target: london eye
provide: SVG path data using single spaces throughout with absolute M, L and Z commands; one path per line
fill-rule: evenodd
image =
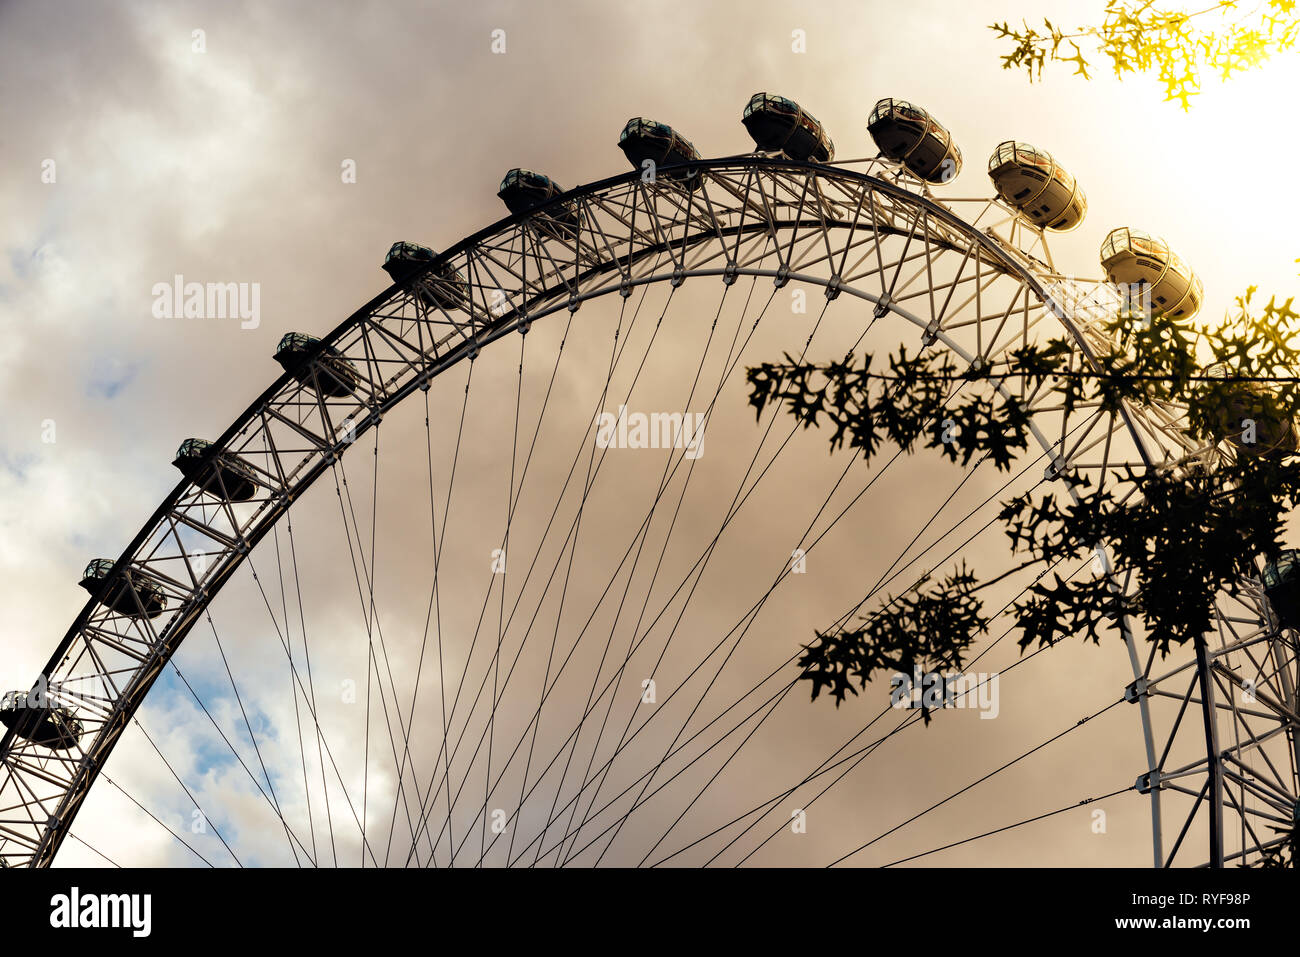
M 1195 439 L 1176 403 L 1063 406 L 1052 392 L 1015 375 L 967 382 L 1028 409 L 1034 443 L 1009 470 L 892 453 L 871 467 L 773 408 L 754 416 L 745 370 L 781 356 L 822 359 L 897 346 L 945 353 L 959 369 L 993 367 L 1025 343 L 1063 336 L 1075 371 L 1115 344 L 1106 324 L 1138 285 L 1171 317 L 1195 316 L 1205 290 L 1170 242 L 1126 224 L 1093 224 L 1067 158 L 1010 138 L 994 149 L 981 195 L 961 195 L 958 137 L 925 107 L 886 96 L 834 140 L 803 103 L 761 91 L 744 106 L 733 142 L 698 144 L 662 120 L 638 116 L 609 132 L 610 176 L 571 188 L 568 170 L 528 170 L 506 156 L 480 185 L 505 215 L 465 238 L 408 236 L 372 253 L 386 275 L 382 291 L 348 315 L 295 317 L 265 365 L 267 385 L 223 431 L 182 438 L 171 466 L 176 484 L 115 557 L 89 555 L 79 582 L 89 595 L 37 676 L 17 676 L 0 712 L 0 858 L 8 867 L 49 867 L 74 844 L 110 864 L 129 863 L 87 819 L 93 807 L 152 829 L 172 863 L 202 866 L 707 866 L 937 863 L 1029 827 L 1044 841 L 1086 830 L 1100 807 L 1130 840 L 1106 843 L 1102 862 L 1163 866 L 1258 864 L 1297 815 L 1297 563 L 1290 553 L 1218 599 L 1213 632 L 1162 656 L 1126 616 L 1113 645 L 1016 652 L 1009 606 L 1035 579 L 1008 576 L 971 665 L 1033 733 L 992 739 L 978 709 L 921 714 L 892 706 L 883 685 L 839 708 L 810 699 L 795 660 L 815 632 L 842 628 L 966 556 L 986 564 L 1006 552 L 993 518 L 1005 498 L 1034 489 L 1068 498 L 1123 473 L 1297 450 L 1294 425 L 1275 422 L 1260 450 Z M 890 759 L 900 747 L 932 758 L 931 799 L 891 795 Z M 1059 263 L 1051 248 L 1059 232 L 1095 229 L 1096 262 Z M 1107 577 L 1119 595 L 1134 585 L 1115 571 L 1104 545 L 1057 575 Z M 136 795 L 146 781 L 173 795 L 163 807 Z M 1012 779 L 999 801 L 971 804 L 995 780 Z M 1023 777 L 1054 754 L 1051 774 Z

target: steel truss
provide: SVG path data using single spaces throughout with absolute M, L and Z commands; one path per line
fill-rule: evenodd
M 51 704 L 73 709 L 86 729 L 73 749 L 52 752 L 8 731 L 0 743 L 0 860 L 11 866 L 49 866 L 114 746 L 170 658 L 236 569 L 295 501 L 392 407 L 494 341 L 600 295 L 629 295 L 636 286 L 712 275 L 729 284 L 742 276 L 770 277 L 779 288 L 792 281 L 820 286 L 829 300 L 846 294 L 912 324 L 922 346 L 946 348 L 959 366 L 992 361 L 1036 335 L 1066 333 L 1077 346 L 1070 365 L 1085 370 L 1109 341 L 1102 327 L 1119 305 L 1117 292 L 1098 280 L 1079 280 L 1057 273 L 1042 234 L 1019 223 L 1010 208 L 988 199 L 938 201 L 902 168 L 884 161 L 824 166 L 754 155 L 688 164 L 703 175 L 700 187 L 688 191 L 667 167 L 653 183 L 634 172 L 576 189 L 527 214 L 504 219 L 446 250 L 414 280 L 388 288 L 332 330 L 298 368 L 280 375 L 212 445 L 209 460 L 236 455 L 253 470 L 259 490 L 245 503 L 181 480 L 118 558 L 103 587 L 130 577 L 153 584 L 168 602 L 162 615 L 124 614 L 91 598 L 54 651 L 40 678 Z M 1296 639 L 1272 626 L 1257 584 L 1246 583 L 1235 611 L 1221 606 L 1219 634 L 1201 643 L 1194 658 L 1143 661 L 1132 622 L 1120 622 L 1135 677 L 1128 696 L 1138 705 L 1148 764 L 1138 787 L 1150 795 L 1155 865 L 1172 863 L 1198 813 L 1210 818 L 1210 863 L 1253 858 L 1275 843 L 1259 824 L 1288 821 L 1296 803 Z M 1046 479 L 1085 474 L 1099 487 L 1123 467 L 1146 468 L 1213 453 L 1190 443 L 1180 426 L 1184 410 L 1154 405 L 1124 409 L 1119 416 L 1086 406 L 1067 411 L 1052 405 L 1052 392 L 1009 377 L 996 388 L 1033 409 L 1032 432 L 1050 459 Z M 356 372 L 355 390 L 337 398 L 316 387 L 329 348 L 349 360 Z M 1167 856 L 1163 837 L 1162 794 L 1177 791 L 1197 798 Z M 1179 767 L 1168 766 L 1176 744 L 1193 730 L 1200 734 L 1200 750 Z M 1225 814 L 1240 822 L 1240 850 L 1224 855 Z M 1162 726 L 1152 703 L 1172 696 L 1177 714 Z M 577 228 L 561 227 L 547 214 L 562 208 L 577 212 Z M 1279 741 L 1287 745 L 1283 764 L 1273 754 Z M 1201 723 L 1187 717 L 1192 704 L 1202 711 Z M 1251 701 L 1243 701 L 1243 681 L 1251 681 Z

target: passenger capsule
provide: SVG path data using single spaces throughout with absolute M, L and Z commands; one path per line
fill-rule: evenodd
M 1203 287 L 1200 280 L 1163 240 L 1134 229 L 1123 227 L 1111 231 L 1102 244 L 1100 256 L 1102 268 L 1111 282 L 1133 289 L 1141 288 L 1143 297 L 1149 293 L 1151 311 L 1177 319 L 1190 319 L 1199 310 L 1203 296 Z
M 778 95 L 766 93 L 756 93 L 751 97 L 742 114 L 742 121 L 760 151 L 781 153 L 792 160 L 801 161 L 829 162 L 834 157 L 834 146 L 820 122 L 793 101 Z
M 323 395 L 331 397 L 341 397 L 354 393 L 360 377 L 352 363 L 332 346 L 325 345 L 314 364 L 303 365 L 303 358 L 320 340 L 314 336 L 292 332 L 284 335 L 278 345 L 274 357 L 296 380 Z
M 160 588 L 147 580 L 140 573 L 129 570 L 123 571 L 123 579 L 110 584 L 103 595 L 99 593 L 104 581 L 111 571 L 115 563 L 112 559 L 95 559 L 88 564 L 79 585 L 98 598 L 102 604 L 120 614 L 130 617 L 157 617 L 166 607 L 167 601 Z
M 665 124 L 639 117 L 629 119 L 622 131 L 618 143 L 635 169 L 642 170 L 645 160 L 652 160 L 657 168 L 701 160 L 701 155 L 687 139 Z M 703 178 L 699 172 L 674 171 L 662 174 L 667 178 L 682 180 L 688 188 L 694 189 Z
M 228 501 L 248 501 L 255 495 L 259 487 L 255 471 L 242 459 L 230 452 L 217 452 L 209 462 L 203 459 L 212 445 L 209 441 L 196 438 L 188 438 L 181 445 L 172 464 L 200 489 Z
M 923 109 L 905 101 L 887 98 L 877 102 L 868 119 L 868 130 L 881 153 L 890 160 L 901 163 L 916 176 L 931 183 L 946 183 L 960 173 L 962 156 L 949 131 Z
M 446 263 L 429 272 L 422 269 L 425 264 L 434 260 L 437 254 L 428 247 L 411 242 L 400 241 L 393 244 L 381 266 L 397 284 L 412 282 L 412 289 L 426 304 L 433 308 L 460 309 L 469 301 L 469 288 L 461 274 Z
M 5 694 L 0 701 L 0 722 L 13 730 L 15 734 L 35 744 L 54 750 L 69 750 L 76 746 L 84 731 L 84 726 L 71 709 L 64 707 L 57 707 L 35 700 L 28 692 L 12 691 Z
M 1262 575 L 1262 583 L 1269 603 L 1283 628 L 1300 628 L 1300 552 L 1289 549 L 1281 552 L 1277 561 L 1265 563 Z
M 498 195 L 512 214 L 523 214 L 548 203 L 565 191 L 546 175 L 528 169 L 515 168 L 508 171 L 500 183 Z M 565 232 L 571 235 L 578 222 L 578 215 L 570 203 L 563 203 L 549 208 L 542 218 L 544 223 L 565 228 Z
M 1266 383 L 1250 381 L 1234 381 L 1228 388 L 1229 397 L 1225 407 L 1218 411 L 1218 436 L 1228 440 L 1235 448 L 1252 455 L 1278 457 L 1295 453 L 1300 446 L 1300 437 L 1293 421 L 1276 414 L 1273 409 L 1277 403 L 1266 401 L 1272 396 Z M 1231 371 L 1225 363 L 1216 363 L 1205 369 L 1204 375 L 1218 379 L 1231 379 Z M 1246 428 L 1245 419 L 1253 422 L 1253 433 Z
M 1086 213 L 1087 205 L 1085 195 L 1072 176 L 1060 166 L 1050 154 L 1025 143 L 1006 141 L 999 145 L 990 158 L 988 171 L 997 192 L 1002 199 L 1021 213 L 1021 218 L 1032 225 L 1060 231 L 1068 231 L 1078 226 Z

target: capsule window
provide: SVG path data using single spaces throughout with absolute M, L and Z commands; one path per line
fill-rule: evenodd
M 990 170 L 1014 160 L 1015 156 L 1015 149 L 1013 143 L 1004 142 L 998 147 L 990 161 Z

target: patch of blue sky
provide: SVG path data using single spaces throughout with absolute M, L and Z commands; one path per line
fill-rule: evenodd
M 0 446 L 0 469 L 12 475 L 21 482 L 26 481 L 28 468 L 38 461 L 38 457 L 30 453 L 14 453 Z
M 89 397 L 110 400 L 115 398 L 132 383 L 139 373 L 142 364 L 137 361 L 126 361 L 102 355 L 94 359 L 84 387 L 86 393 Z
M 195 700 L 196 695 L 215 719 L 219 711 L 226 710 L 235 715 L 235 727 L 220 726 L 232 746 L 243 752 L 247 749 L 246 764 L 251 758 L 249 725 L 259 747 L 278 738 L 276 727 L 268 715 L 244 696 L 243 713 L 223 669 L 217 669 L 210 674 L 207 670 L 183 670 L 184 682 L 170 666 L 160 676 L 149 694 L 149 704 L 167 712 L 175 708 L 196 709 L 200 712 L 197 719 L 206 732 L 212 730 L 212 725 Z M 214 738 L 215 749 L 204 748 L 202 754 L 212 750 L 214 763 L 229 764 L 236 760 L 226 742 Z M 204 763 L 199 770 L 206 771 L 210 765 Z M 278 775 L 272 773 L 272 782 L 276 782 Z M 243 722 L 247 713 L 248 725 Z
M 51 259 L 57 256 L 57 246 L 45 235 L 31 245 L 10 247 L 8 251 L 8 261 L 14 277 L 19 280 L 26 281 L 35 279 Z

